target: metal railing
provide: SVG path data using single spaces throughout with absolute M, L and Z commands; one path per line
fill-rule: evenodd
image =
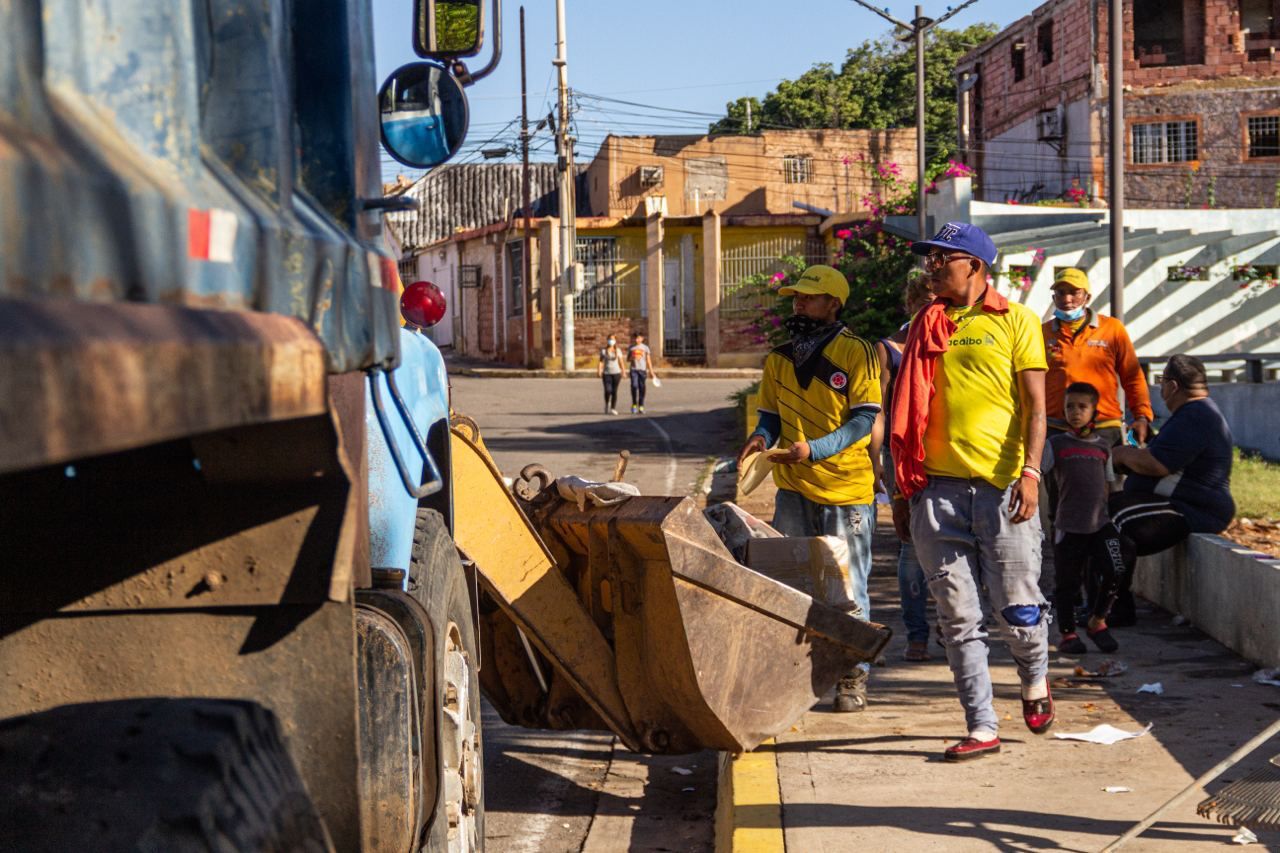
M 582 261 L 584 285 L 582 290 L 574 296 L 575 316 L 590 318 L 628 317 L 641 317 L 644 302 L 642 264 L 644 259 L 621 257 L 607 251 L 586 254 Z
M 1280 380 L 1280 353 L 1269 352 L 1245 353 L 1224 353 L 1211 355 L 1191 353 L 1205 364 L 1210 382 L 1235 382 L 1258 383 Z M 1170 355 L 1159 356 L 1139 356 L 1138 360 L 1150 384 L 1154 382 Z
M 807 263 L 827 263 L 827 247 L 820 237 L 774 237 L 752 244 L 723 250 L 721 256 L 720 313 L 724 316 L 753 315 L 774 302 L 773 294 L 761 290 L 752 283 L 753 278 L 782 271 L 787 267 L 782 258 L 789 256 L 803 257 Z
M 663 353 L 665 357 L 688 358 L 705 356 L 705 336 L 703 328 L 685 328 L 674 334 L 664 332 L 664 340 Z

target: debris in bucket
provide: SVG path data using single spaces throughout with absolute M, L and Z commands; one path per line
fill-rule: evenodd
M 1181 627 L 1189 624 L 1189 619 L 1181 614 L 1176 614 L 1171 620 L 1171 625 L 1175 627 Z
M 689 769 L 682 767 L 672 767 L 672 771 L 678 774 L 683 776 L 687 776 L 692 775 L 693 771 Z
M 1107 786 L 1102 788 L 1103 792 L 1111 794 L 1124 793 L 1128 793 L 1133 792 L 1131 788 L 1124 786 Z
M 1107 724 L 1101 724 L 1087 732 L 1079 733 L 1057 733 L 1053 736 L 1058 739 L 1081 741 L 1106 745 L 1111 745 L 1126 740 L 1140 737 L 1148 733 L 1154 725 L 1149 723 L 1146 727 L 1136 732 L 1128 732 Z
M 1280 668 L 1274 668 L 1270 669 L 1261 669 L 1254 673 L 1253 679 L 1256 683 L 1274 686 L 1280 686 Z
M 695 787 L 683 787 L 685 788 L 681 788 L 682 792 L 693 792 L 697 791 Z
M 1253 844 L 1259 842 L 1257 837 L 1249 828 L 1241 827 L 1235 836 L 1231 839 L 1233 843 L 1241 845 Z
M 1163 695 L 1165 691 L 1161 682 L 1143 684 L 1143 685 L 1138 688 L 1137 693 L 1148 693 L 1156 695 Z
M 1076 666 L 1074 672 L 1077 677 L 1094 678 L 1112 677 L 1117 676 L 1127 671 L 1128 667 L 1123 661 L 1112 659 L 1107 659 L 1100 662 L 1095 670 L 1090 671 L 1081 666 Z

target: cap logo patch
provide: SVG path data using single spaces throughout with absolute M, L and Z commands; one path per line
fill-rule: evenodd
M 848 379 L 845 373 L 837 371 L 830 377 L 830 383 L 833 388 L 837 390 L 842 390 L 848 385 Z
M 961 229 L 959 224 L 955 223 L 947 223 L 939 232 L 936 239 L 946 242 L 952 242 L 959 234 Z

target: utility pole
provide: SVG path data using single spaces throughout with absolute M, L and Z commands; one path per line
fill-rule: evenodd
M 531 185 L 529 145 L 529 129 L 527 105 L 527 80 L 525 26 L 525 7 L 521 5 L 519 15 L 520 22 L 521 90 L 522 109 L 521 120 L 523 217 L 523 237 L 522 258 L 524 270 L 523 276 L 525 301 L 524 361 L 525 367 L 531 367 L 532 340 L 534 328 L 534 309 L 531 246 Z
M 1123 172 L 1124 146 L 1123 60 L 1124 56 L 1123 0 L 1109 0 L 1109 68 L 1108 73 L 1109 95 L 1109 152 L 1110 158 L 1108 180 L 1109 184 L 1110 226 L 1110 314 L 1119 320 L 1123 320 L 1124 312 L 1123 290 L 1125 281 L 1123 216 L 1124 212 L 1124 176 Z
M 946 21 L 978 0 L 969 0 L 952 9 L 936 20 L 925 17 L 921 6 L 915 6 L 915 17 L 911 23 L 904 22 L 873 6 L 865 0 L 852 1 L 883 18 L 907 33 L 903 40 L 909 37 L 914 42 L 916 73 L 917 186 L 917 232 L 920 240 L 928 239 L 925 203 L 926 159 L 925 102 L 925 37 L 928 31 Z
M 557 54 L 553 62 L 558 71 L 557 163 L 560 176 L 560 251 L 561 265 L 560 286 L 562 305 L 562 356 L 563 368 L 568 374 L 575 371 L 574 338 L 574 296 L 573 273 L 574 257 L 573 232 L 575 224 L 576 206 L 573 192 L 572 141 L 569 135 L 569 114 L 564 0 L 556 0 Z

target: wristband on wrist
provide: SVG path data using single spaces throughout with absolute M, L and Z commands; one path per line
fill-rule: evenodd
M 1027 465 L 1022 468 L 1021 476 L 1028 477 L 1038 482 L 1042 482 L 1042 472 L 1034 466 Z

